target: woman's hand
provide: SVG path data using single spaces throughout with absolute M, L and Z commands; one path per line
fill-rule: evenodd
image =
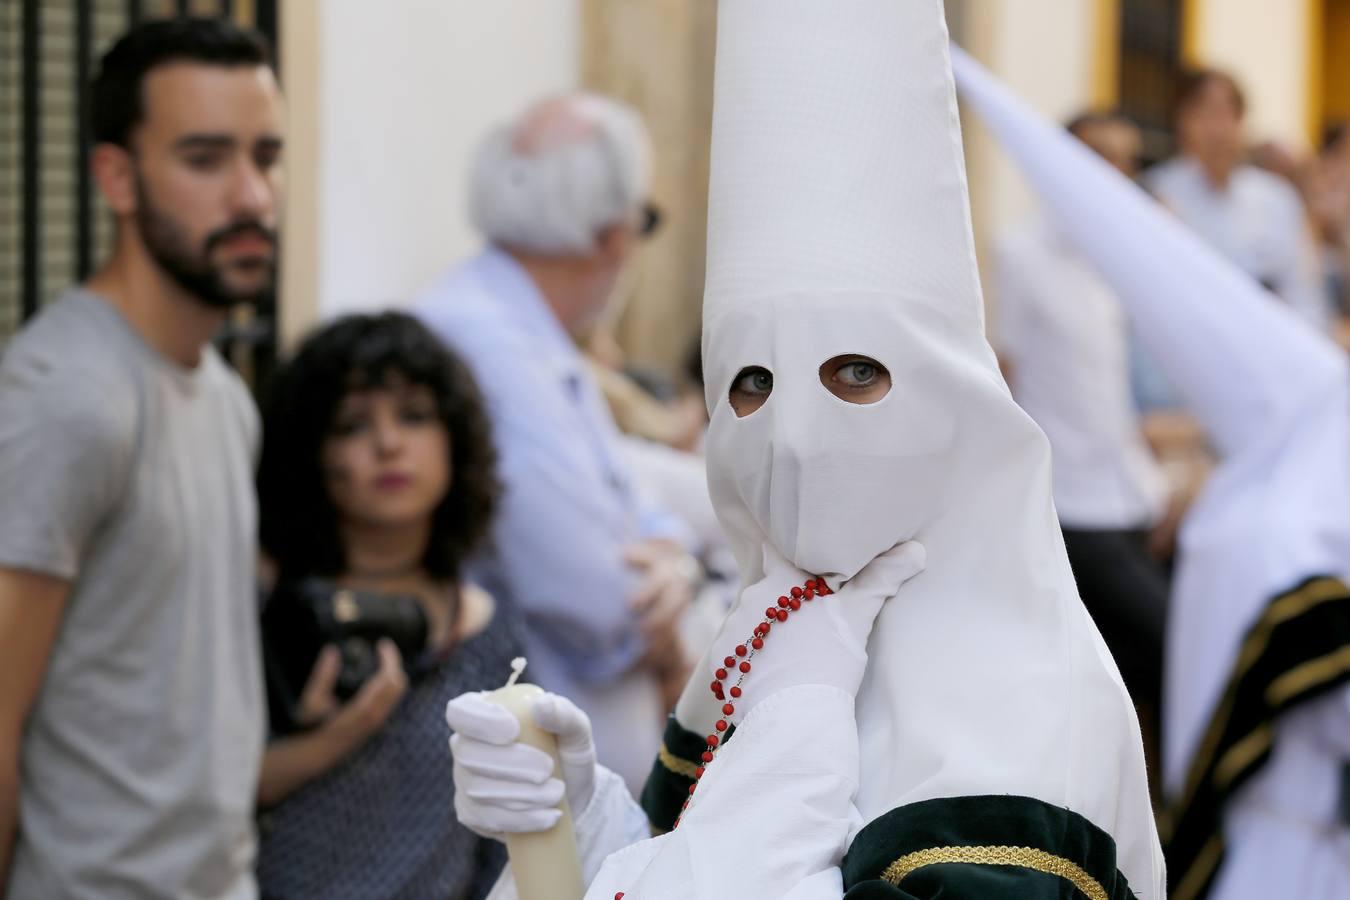
M 340 670 L 340 658 L 335 648 L 326 646 L 319 655 L 298 704 L 297 717 L 302 724 L 315 726 L 310 730 L 278 740 L 269 745 L 264 755 L 258 791 L 258 803 L 263 808 L 280 802 L 302 785 L 332 768 L 381 729 L 406 691 L 407 681 L 397 647 L 390 641 L 382 639 L 377 646 L 379 669 L 344 706 L 333 694 Z
M 343 745 L 348 752 L 381 729 L 406 691 L 408 682 L 399 651 L 392 641 L 383 638 L 376 647 L 380 667 L 345 705 L 340 703 L 334 693 L 340 670 L 340 657 L 335 647 L 327 646 L 320 653 L 298 703 L 297 719 L 304 724 L 318 725 L 320 732 Z

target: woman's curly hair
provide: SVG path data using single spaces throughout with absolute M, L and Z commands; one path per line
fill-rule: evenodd
M 347 315 L 308 336 L 291 360 L 274 375 L 262 406 L 264 434 L 257 481 L 260 507 L 260 538 L 263 550 L 277 566 L 280 579 L 340 576 L 347 562 L 338 527 L 338 515 L 325 484 L 320 454 L 344 397 L 351 391 L 388 384 L 392 376 L 429 389 L 434 395 L 438 414 L 449 435 L 451 488 L 434 512 L 432 529 L 423 564 L 429 576 L 446 581 L 458 578 L 463 561 L 487 536 L 501 490 L 495 471 L 496 455 L 482 398 L 467 366 L 418 320 L 406 313 L 388 312 L 374 315 Z

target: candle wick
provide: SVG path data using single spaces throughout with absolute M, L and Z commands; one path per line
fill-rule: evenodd
M 525 657 L 517 657 L 512 660 L 510 664 L 512 672 L 506 684 L 506 687 L 514 686 L 525 668 L 527 663 Z

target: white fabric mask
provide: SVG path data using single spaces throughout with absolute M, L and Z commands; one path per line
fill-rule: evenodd
M 833 95 L 864 78 L 904 80 L 916 57 L 936 71 L 945 69 L 946 35 L 933 28 L 914 30 L 912 20 L 930 11 L 898 9 L 905 4 L 852 2 L 823 29 L 817 20 L 825 13 L 808 0 L 776 6 L 761 1 L 724 3 L 720 9 L 704 339 L 710 489 L 747 579 L 759 577 L 759 545 L 766 541 L 804 570 L 848 577 L 895 542 L 915 536 L 945 508 L 944 493 L 952 481 L 959 415 L 968 415 L 971 389 L 1017 419 L 983 334 L 983 314 L 968 218 L 951 82 L 933 79 L 889 93 L 890 116 L 878 116 L 869 100 L 839 105 Z M 889 370 L 893 388 L 880 402 L 860 406 L 835 397 L 820 383 L 819 366 L 835 356 L 870 356 Z M 760 365 L 774 375 L 774 390 L 762 409 L 740 420 L 729 407 L 728 393 L 739 371 Z M 907 59 L 891 54 L 857 60 L 857 48 L 876 43 L 878 35 L 906 32 L 923 48 Z M 809 55 L 840 75 L 836 83 L 794 60 L 792 53 Z
M 918 343 L 888 298 L 865 295 L 847 297 L 785 296 L 734 311 L 715 333 L 709 356 L 718 366 L 708 374 L 715 391 L 708 447 L 711 491 L 720 509 L 742 506 L 750 522 L 779 552 L 806 572 L 850 578 L 872 559 L 900 541 L 918 536 L 924 524 L 941 511 L 957 434 L 958 409 L 931 388 L 945 379 L 938 362 L 900 351 Z M 870 404 L 853 403 L 833 395 L 821 381 L 820 366 L 833 358 L 856 355 L 869 357 L 887 368 L 893 384 L 885 396 Z M 760 366 L 773 374 L 773 389 L 760 409 L 738 419 L 727 395 L 742 368 Z

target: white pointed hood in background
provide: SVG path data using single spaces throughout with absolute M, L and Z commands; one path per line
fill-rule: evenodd
M 1113 663 L 1077 596 L 1050 496 L 1048 442 L 1010 398 L 985 337 L 946 30 L 940 0 L 720 0 L 704 336 L 709 479 L 715 505 L 749 583 L 762 576 L 761 545 L 766 541 L 807 572 L 852 576 L 880 552 L 909 537 L 925 543 L 929 566 L 884 608 L 870 641 L 868 673 L 857 700 L 862 764 L 858 804 L 864 823 L 898 806 L 931 798 L 984 794 L 1024 795 L 1076 811 L 1116 838 L 1120 867 L 1142 898 L 1160 897 L 1162 866 L 1153 824 L 1137 722 Z M 877 404 L 855 405 L 836 398 L 820 382 L 823 362 L 850 353 L 875 358 L 889 370 L 894 386 Z M 738 419 L 727 398 L 738 373 L 752 366 L 772 372 L 773 389 L 762 409 Z
M 1143 191 L 1062 130 L 1041 118 L 965 54 L 953 47 L 953 64 L 961 96 L 1024 172 L 1063 235 L 1085 255 L 1115 289 L 1140 340 L 1205 429 L 1221 460 L 1183 528 L 1169 627 L 1165 721 L 1165 772 L 1169 790 L 1176 790 L 1233 666 L 1240 640 L 1272 597 L 1310 575 L 1350 573 L 1350 373 L 1344 353 L 1248 276 L 1203 243 Z

